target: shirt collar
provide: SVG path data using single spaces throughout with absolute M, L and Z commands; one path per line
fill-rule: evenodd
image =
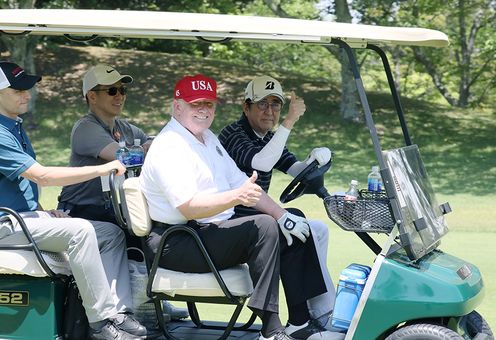
M 118 121 L 116 118 L 115 121 L 114 126 L 112 132 L 109 126 L 94 113 L 90 110 L 89 109 L 88 114 L 92 119 L 93 119 L 103 128 L 113 137 L 113 139 L 119 142 L 122 138 L 122 135 L 119 130 L 118 125 Z
M 10 118 L 2 114 L 0 114 L 0 124 L 1 124 L 6 127 L 9 131 L 13 131 L 19 124 L 22 124 L 23 120 L 22 118 L 18 117 L 15 119 Z
M 265 136 L 267 136 L 267 133 L 263 134 L 263 135 L 259 133 L 254 130 L 253 129 L 250 124 L 245 113 L 243 112 L 241 115 L 240 119 L 238 121 L 248 135 L 253 139 L 255 138 L 264 139 Z

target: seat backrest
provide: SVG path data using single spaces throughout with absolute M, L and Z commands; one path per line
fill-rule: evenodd
M 124 197 L 121 201 L 123 212 L 127 221 L 128 228 L 137 236 L 145 236 L 149 234 L 152 226 L 152 222 L 149 213 L 148 205 L 145 197 L 142 193 L 138 177 L 133 177 L 125 180 L 122 185 Z

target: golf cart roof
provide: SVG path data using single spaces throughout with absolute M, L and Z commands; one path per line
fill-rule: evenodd
M 50 9 L 1 9 L 0 14 L 0 32 L 8 34 L 62 35 L 77 39 L 100 36 L 107 37 L 154 38 L 163 39 L 201 39 L 211 41 L 224 41 L 235 40 L 325 44 L 334 39 L 341 39 L 353 47 L 363 47 L 368 43 L 380 45 L 400 45 L 442 47 L 449 45 L 448 37 L 442 32 L 430 29 L 407 27 L 389 27 L 329 22 L 325 21 L 232 15 L 147 11 L 103 10 Z

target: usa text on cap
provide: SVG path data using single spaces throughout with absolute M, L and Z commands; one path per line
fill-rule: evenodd
M 216 89 L 217 85 L 214 79 L 207 77 L 201 74 L 199 74 L 192 76 L 186 76 L 181 79 L 176 83 L 174 91 L 174 99 L 181 99 L 189 103 L 202 100 L 206 100 L 217 101 L 217 96 Z

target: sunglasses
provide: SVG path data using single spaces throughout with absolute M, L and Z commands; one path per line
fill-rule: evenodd
M 118 91 L 123 96 L 127 94 L 128 87 L 122 86 L 120 87 L 112 87 L 104 89 L 94 89 L 91 91 L 102 91 L 106 92 L 109 96 L 116 96 Z
M 275 101 L 269 102 L 265 100 L 261 100 L 263 101 L 256 102 L 256 104 L 259 110 L 266 111 L 269 107 L 270 106 L 273 112 L 277 112 L 281 111 L 282 107 L 282 102 L 278 101 Z

